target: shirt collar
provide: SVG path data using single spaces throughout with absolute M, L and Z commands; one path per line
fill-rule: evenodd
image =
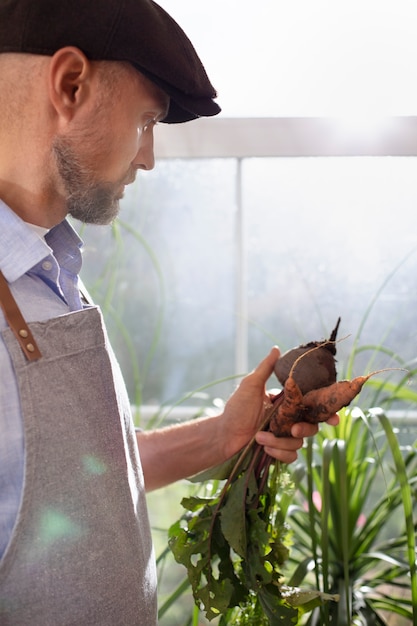
M 26 222 L 27 224 L 31 229 L 33 231 L 37 233 L 39 237 L 44 238 L 47 233 L 48 233 L 50 229 L 46 228 L 33 224 Z
M 40 238 L 28 225 L 0 199 L 0 269 L 8 282 L 13 282 L 26 273 L 32 268 L 52 253 L 60 265 L 78 274 L 81 267 L 81 256 L 80 249 L 82 245 L 82 241 L 69 223 L 65 220 L 50 230 L 44 239 Z
M 51 229 L 45 236 L 45 240 L 52 250 L 55 257 L 60 267 L 77 276 L 81 270 L 82 262 L 81 250 L 83 243 L 81 239 L 68 221 L 65 220 Z

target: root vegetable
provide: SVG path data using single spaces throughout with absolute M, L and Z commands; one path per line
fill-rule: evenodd
M 331 416 L 344 407 L 348 406 L 352 401 L 360 392 L 363 386 L 374 373 L 368 375 L 355 378 L 351 380 L 343 380 L 335 383 L 327 387 L 310 391 L 304 396 L 302 402 L 307 420 L 311 422 L 316 423 L 328 420 Z
M 270 410 L 269 421 L 269 428 L 276 436 L 285 437 L 291 436 L 291 429 L 294 424 L 300 422 L 307 422 L 316 424 L 327 420 L 341 409 L 349 405 L 359 393 L 366 382 L 375 372 L 349 380 L 336 381 L 335 348 L 336 336 L 340 322 L 340 317 L 336 326 L 332 332 L 329 340 L 318 342 L 312 342 L 289 351 L 282 356 L 276 363 L 275 372 L 283 386 L 283 391 L 275 400 Z
M 288 376 L 283 392 L 276 397 L 271 408 L 269 418 L 269 428 L 276 436 L 287 437 L 291 437 L 291 428 L 296 422 L 303 421 L 303 394 L 292 376 Z
M 340 317 L 335 327 L 331 334 L 329 339 L 321 341 L 310 342 L 292 349 L 282 355 L 277 361 L 275 365 L 275 373 L 282 386 L 286 383 L 291 371 L 291 374 L 303 394 L 309 391 L 329 385 L 336 382 L 336 362 L 335 358 L 336 350 L 336 339 L 340 321 Z
M 271 418 L 270 429 L 276 436 L 291 436 L 291 428 L 293 424 L 302 421 L 316 424 L 327 420 L 341 409 L 349 405 L 360 392 L 366 382 L 374 373 L 349 380 L 339 381 L 323 388 L 312 390 L 303 396 L 293 378 L 289 377 L 285 385 L 282 399 Z

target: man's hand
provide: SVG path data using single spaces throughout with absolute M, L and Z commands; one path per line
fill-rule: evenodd
M 244 378 L 237 389 L 227 402 L 223 413 L 213 417 L 204 417 L 158 429 L 138 432 L 137 436 L 147 491 L 165 486 L 177 480 L 194 475 L 206 469 L 223 463 L 247 445 L 255 437 L 269 455 L 285 463 L 290 463 L 296 460 L 298 450 L 302 447 L 304 438 L 316 434 L 319 426 L 306 423 L 296 423 L 292 429 L 292 437 L 279 438 L 268 432 L 262 431 L 265 407 L 270 405 L 270 398 L 266 392 L 266 384 L 273 371 L 275 363 L 279 355 L 279 350 L 275 347 L 256 369 Z M 338 424 L 338 416 L 333 416 L 328 423 Z
M 231 456 L 241 449 L 255 436 L 258 443 L 264 446 L 267 454 L 285 463 L 290 463 L 296 460 L 298 450 L 302 447 L 305 437 L 314 436 L 318 431 L 318 425 L 307 423 L 296 423 L 292 428 L 292 437 L 285 438 L 277 437 L 271 433 L 261 430 L 264 416 L 264 409 L 271 402 L 266 390 L 266 384 L 273 372 L 275 363 L 280 355 L 279 349 L 275 346 L 266 358 L 249 374 L 242 381 L 225 406 L 222 419 L 219 423 L 221 430 L 221 440 L 225 447 L 227 457 Z M 339 421 L 338 415 L 334 415 L 326 422 L 332 425 L 337 425 Z

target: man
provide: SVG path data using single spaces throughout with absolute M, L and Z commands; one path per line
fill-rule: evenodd
M 214 90 L 194 49 L 179 26 L 151 0 L 0 0 L 0 298 L 3 311 L 0 315 L 0 624 L 21 626 L 94 625 L 156 625 L 156 576 L 144 493 L 213 466 L 232 456 L 253 437 L 261 425 L 266 384 L 279 353 L 276 347 L 243 382 L 227 404 L 223 414 L 149 432 L 134 433 L 126 393 L 97 308 L 84 302 L 77 281 L 81 265 L 80 240 L 65 219 L 68 214 L 87 223 L 109 223 L 117 214 L 125 186 L 134 181 L 136 170 L 153 168 L 153 128 L 160 121 L 175 123 L 218 113 Z M 262 431 L 255 435 L 268 454 L 286 463 L 294 461 L 305 437 L 316 434 L 317 428 L 306 423 L 293 427 L 293 438 L 279 439 Z

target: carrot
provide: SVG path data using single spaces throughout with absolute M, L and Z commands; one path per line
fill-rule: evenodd
M 302 420 L 302 414 L 304 409 L 303 402 L 303 396 L 299 387 L 294 378 L 290 375 L 285 382 L 283 395 L 278 397 L 272 408 L 270 422 L 270 429 L 276 436 L 285 437 L 290 437 L 293 424 Z
M 313 390 L 307 393 L 303 398 L 303 404 L 306 411 L 304 417 L 309 422 L 316 423 L 328 420 L 331 416 L 344 407 L 348 406 L 352 401 L 360 392 L 363 386 L 372 375 L 372 374 L 357 377 L 351 380 L 345 380 L 339 381 L 329 386 Z
M 276 408 L 273 404 L 270 416 L 270 429 L 276 436 L 285 437 L 291 436 L 291 428 L 293 424 L 303 421 L 316 424 L 327 420 L 341 409 L 349 405 L 360 392 L 363 386 L 371 376 L 386 370 L 378 370 L 366 375 L 357 377 L 351 380 L 342 380 L 321 388 L 312 390 L 303 395 L 293 377 L 289 376 L 284 386 L 283 394 L 276 397 Z

